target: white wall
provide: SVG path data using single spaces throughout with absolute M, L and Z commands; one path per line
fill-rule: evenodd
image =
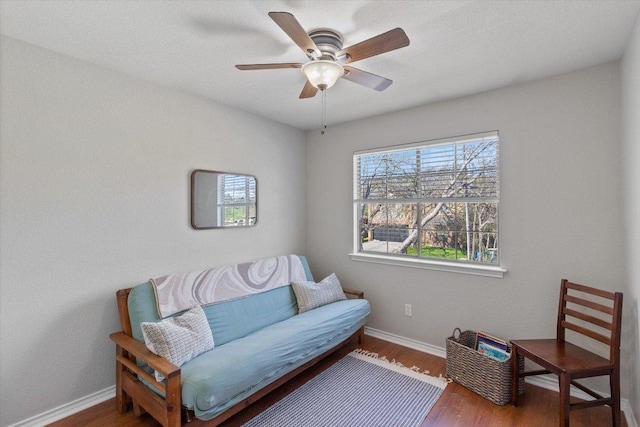
M 329 128 L 323 137 L 316 131 L 308 133 L 308 187 L 307 212 L 309 225 L 307 251 L 312 269 L 317 276 L 335 271 L 345 286 L 363 290 L 372 304 L 371 327 L 443 348 L 454 328 L 482 330 L 510 339 L 554 336 L 561 277 L 612 290 L 624 290 L 624 236 L 621 180 L 619 67 L 615 62 L 580 71 L 454 100 L 420 107 Z M 501 259 L 508 271 L 503 279 L 487 278 L 462 274 L 389 266 L 351 261 L 348 255 L 352 250 L 352 152 L 358 150 L 480 132 L 499 130 L 501 179 L 500 205 Z M 404 316 L 404 303 L 412 303 L 413 317 Z
M 115 290 L 140 283 L 152 276 L 289 253 L 301 253 L 305 247 L 306 149 L 301 131 L 79 61 L 11 39 L 1 39 L 0 122 L 0 288 L 1 376 L 0 425 L 6 426 L 114 385 L 114 347 L 107 335 L 119 329 Z M 255 174 L 259 182 L 259 224 L 254 228 L 194 231 L 189 224 L 189 173 L 198 168 Z
M 630 379 L 627 392 L 635 414 L 640 417 L 640 265 L 640 190 L 640 17 L 636 22 L 633 32 L 626 48 L 621 67 L 622 107 L 622 147 L 624 163 L 624 174 L 625 192 L 624 190 L 627 241 L 626 248 L 628 292 L 625 296 L 624 306 L 627 314 L 626 321 L 623 325 L 624 331 L 623 341 L 626 345 L 626 350 L 623 354 L 625 364 L 628 368 L 628 375 Z

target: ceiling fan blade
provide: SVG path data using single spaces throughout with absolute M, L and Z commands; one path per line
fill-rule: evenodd
M 299 99 L 311 98 L 315 96 L 317 94 L 318 88 L 314 87 L 309 81 L 306 81 L 305 85 L 299 97 Z
M 235 65 L 240 70 L 258 70 L 271 69 L 294 68 L 301 68 L 303 64 L 299 63 L 273 63 L 269 64 L 245 64 Z
M 317 58 L 322 55 L 319 49 L 304 29 L 293 15 L 287 12 L 269 12 L 268 14 L 283 31 L 311 58 Z
M 345 79 L 377 91 L 382 91 L 389 87 L 393 82 L 392 80 L 367 72 L 353 67 L 345 66 L 345 72 L 342 77 Z
M 336 57 L 346 64 L 398 49 L 409 45 L 410 42 L 405 32 L 400 28 L 396 28 L 387 32 L 371 38 L 341 50 L 336 53 Z M 340 59 L 344 56 L 346 56 L 345 60 Z

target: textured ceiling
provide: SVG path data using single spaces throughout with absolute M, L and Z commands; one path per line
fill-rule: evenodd
M 570 71 L 619 59 L 640 9 L 640 1 L 593 0 L 589 1 L 304 1 L 286 0 L 180 1 L 96 0 L 48 1 L 1 0 L 0 5 L 0 30 L 2 34 L 144 79 L 165 86 L 179 89 L 302 129 L 315 129 L 321 126 L 321 96 L 304 100 L 297 99 L 305 81 L 299 69 L 238 71 L 234 64 L 286 62 L 306 62 L 306 56 L 267 15 L 270 10 L 291 12 L 306 30 L 331 28 L 343 34 L 346 47 L 396 27 L 403 28 L 411 41 L 408 47 L 357 62 L 353 66 L 390 79 L 394 82 L 386 91 L 378 92 L 342 79 L 327 91 L 327 121 L 329 125 L 489 90 L 529 80 Z

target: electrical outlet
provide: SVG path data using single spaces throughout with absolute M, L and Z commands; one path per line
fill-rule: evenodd
M 408 316 L 412 316 L 412 308 L 411 304 L 405 304 L 405 315 Z

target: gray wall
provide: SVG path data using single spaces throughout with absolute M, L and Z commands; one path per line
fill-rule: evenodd
M 626 222 L 626 269 L 628 277 L 629 291 L 625 296 L 625 316 L 623 341 L 624 363 L 629 381 L 627 393 L 628 398 L 632 405 L 636 418 L 640 417 L 640 261 L 640 202 L 640 19 L 636 21 L 634 30 L 626 48 L 622 63 L 622 131 L 624 170 L 624 191 Z
M 625 290 L 623 254 L 625 238 L 620 147 L 620 71 L 617 62 L 592 68 L 459 99 L 420 107 L 329 128 L 324 137 L 315 131 L 308 134 L 308 237 L 307 254 L 315 275 L 325 275 L 334 271 L 346 286 L 362 290 L 373 305 L 369 327 L 443 348 L 454 328 L 481 330 L 506 338 L 554 336 L 560 280 L 564 278 L 613 290 Z M 441 138 L 498 129 L 500 137 L 501 194 L 500 203 L 501 261 L 508 271 L 502 279 L 351 261 L 348 255 L 352 250 L 352 153 L 356 150 Z M 413 317 L 404 316 L 404 303 L 412 303 Z M 627 390 L 629 378 L 624 379 Z
M 305 245 L 306 149 L 301 131 L 76 60 L 5 37 L 0 47 L 2 70 L 0 77 L 0 185 L 0 265 L 1 390 L 0 425 L 5 426 L 114 386 L 114 346 L 107 335 L 119 329 L 115 290 L 146 281 L 148 277 L 289 253 L 303 253 Z M 255 174 L 259 181 L 260 220 L 256 228 L 194 231 L 189 224 L 189 173 L 196 168 Z

